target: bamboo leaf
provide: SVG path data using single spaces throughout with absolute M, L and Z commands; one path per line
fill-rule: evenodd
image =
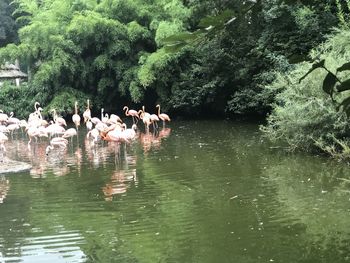
M 349 97 L 345 99 L 338 105 L 337 109 L 339 110 L 341 107 L 347 114 L 348 115 L 349 115 L 350 103 L 350 97 Z
M 319 68 L 323 68 L 324 66 L 325 61 L 324 59 L 318 62 L 313 64 L 311 69 L 304 75 L 299 79 L 299 83 L 304 79 L 312 72 L 316 69 Z
M 334 89 L 334 87 L 337 81 L 337 79 L 335 75 L 333 73 L 329 72 L 325 78 L 323 82 L 323 86 L 322 87 L 324 91 L 325 92 L 331 96 L 332 96 Z
M 189 43 L 195 40 L 202 35 L 203 32 L 201 31 L 197 31 L 193 33 L 189 32 L 181 33 L 169 36 L 170 37 L 165 38 L 162 40 L 164 44 L 168 45 L 172 45 L 184 42 L 187 43 Z
M 337 86 L 337 90 L 338 92 L 342 92 L 348 90 L 350 90 L 350 79 L 347 79 L 347 80 L 343 82 L 339 85 Z
M 226 10 L 219 15 L 215 16 L 211 16 L 203 18 L 198 25 L 198 27 L 202 28 L 206 28 L 219 26 L 224 24 L 230 20 L 234 18 L 234 14 L 235 14 L 233 11 L 228 9 L 229 10 Z
M 346 70 L 350 70 L 350 62 L 346 62 L 348 63 L 343 64 L 341 67 L 337 68 L 337 72 L 345 71 Z

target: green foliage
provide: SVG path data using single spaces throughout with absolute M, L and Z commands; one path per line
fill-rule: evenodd
M 1 105 L 0 109 L 7 113 L 14 112 L 15 116 L 19 118 L 26 118 L 29 114 L 29 113 L 33 112 L 33 106 L 35 101 L 29 99 L 34 97 L 33 93 L 26 83 L 22 83 L 20 87 L 18 87 L 6 81 L 1 87 L 0 98 L 0 105 Z
M 163 71 L 164 69 L 168 64 L 172 58 L 173 56 L 166 53 L 164 49 L 159 49 L 158 51 L 151 54 L 145 54 L 140 58 L 141 64 L 140 68 L 138 72 L 138 78 L 140 82 L 141 85 L 145 87 L 152 85 L 152 83 L 156 80 L 159 75 L 159 73 Z
M 52 109 L 54 109 L 59 113 L 63 114 L 64 115 L 70 114 L 74 114 L 74 109 L 75 101 L 78 101 L 78 104 L 80 108 L 80 112 L 84 111 L 85 109 L 84 105 L 85 105 L 88 98 L 91 102 L 91 96 L 87 95 L 80 91 L 70 88 L 63 88 L 60 92 L 56 94 L 53 100 L 44 108 L 44 112 L 48 114 Z
M 9 43 L 14 42 L 16 42 L 18 38 L 17 33 L 17 26 L 15 22 L 15 20 L 12 16 L 12 14 L 14 10 L 14 6 L 10 5 L 10 1 L 4 0 L 0 0 L 0 47 L 2 47 Z
M 350 59 L 350 32 L 346 30 L 338 32 L 318 48 L 311 52 L 312 57 L 318 56 L 323 63 L 314 64 L 312 71 L 308 70 L 310 67 L 309 63 L 298 64 L 292 72 L 285 73 L 268 88 L 281 91 L 277 98 L 277 103 L 273 106 L 273 110 L 271 114 L 268 118 L 268 124 L 263 129 L 268 137 L 274 140 L 281 139 L 287 141 L 291 148 L 300 148 L 308 150 L 320 149 L 329 153 L 333 151 L 340 151 L 346 153 L 346 147 L 342 147 L 341 141 L 346 138 L 350 128 L 345 111 L 348 109 L 349 103 L 347 91 L 341 92 L 335 92 L 334 87 L 336 81 L 334 73 L 328 73 L 340 71 L 337 75 L 340 81 L 346 84 L 345 77 L 348 75 L 343 71 L 348 67 L 344 63 Z M 305 79 L 301 82 L 297 81 L 307 72 Z M 333 99 L 327 94 L 333 94 Z M 321 92 L 322 89 L 328 93 Z M 327 68 L 328 72 L 323 69 Z
M 112 108 L 121 101 L 138 103 L 159 102 L 165 108 L 188 114 L 207 112 L 218 114 L 266 114 L 277 92 L 263 88 L 272 83 L 277 76 L 277 72 L 289 70 L 290 64 L 306 59 L 310 49 L 324 40 L 330 29 L 338 23 L 336 4 L 330 0 L 320 3 L 316 1 L 302 1 L 290 3 L 282 0 L 252 1 L 209 1 L 153 0 L 149 1 L 133 0 L 51 0 L 41 1 L 15 0 L 13 5 L 18 23 L 22 23 L 19 32 L 19 43 L 8 45 L 0 50 L 0 64 L 17 58 L 27 67 L 30 78 L 29 86 L 33 92 L 31 100 L 39 96 L 43 105 L 55 105 L 65 112 L 69 111 L 63 103 L 68 89 L 90 95 L 96 106 L 101 105 Z M 335 82 L 331 74 L 327 79 L 327 91 Z M 347 20 L 347 3 L 343 2 L 341 6 Z M 337 89 L 348 89 L 345 84 Z M 339 70 L 340 75 L 345 73 Z
M 151 38 L 151 33 L 143 26 L 142 26 L 135 21 L 133 21 L 129 23 L 128 22 L 127 27 L 128 37 L 131 43 L 136 43 L 140 41 L 145 41 Z

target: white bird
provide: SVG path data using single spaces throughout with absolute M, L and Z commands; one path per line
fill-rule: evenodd
M 81 118 L 78 113 L 78 107 L 77 109 L 78 103 L 79 102 L 75 101 L 75 113 L 72 117 L 72 120 L 75 124 L 77 130 L 80 125 Z
M 54 147 L 66 148 L 68 143 L 68 140 L 64 138 L 60 137 L 56 137 L 52 139 L 51 138 L 50 145 L 47 146 L 46 151 L 46 155 L 48 155 L 50 151 L 54 149 Z

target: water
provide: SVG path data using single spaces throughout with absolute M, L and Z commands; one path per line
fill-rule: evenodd
M 46 139 L 28 149 L 27 140 L 18 135 L 7 145 L 8 157 L 29 162 L 34 166 L 30 172 L 11 174 L 0 177 L 0 262 L 223 262 L 350 262 L 350 191 L 349 166 L 320 157 L 303 154 L 288 154 L 279 149 L 272 148 L 261 137 L 256 124 L 246 124 L 221 121 L 174 122 L 155 136 L 142 134 L 133 144 L 100 143 L 95 146 L 84 140 L 85 130 L 80 130 L 79 141 L 75 137 L 66 151 L 56 150 L 45 156 Z

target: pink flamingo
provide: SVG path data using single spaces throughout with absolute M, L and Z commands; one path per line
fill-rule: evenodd
M 64 138 L 72 138 L 72 137 L 77 135 L 77 130 L 74 128 L 70 128 L 66 130 L 62 136 Z
M 53 116 L 54 120 L 55 123 L 61 126 L 67 126 L 66 121 L 65 122 L 64 118 L 58 116 L 56 111 L 57 110 L 53 109 L 50 111 L 53 112 Z
M 136 124 L 133 124 L 131 129 L 127 129 L 125 122 L 123 125 L 125 129 L 124 129 L 123 133 L 126 139 L 129 139 L 127 140 L 131 139 L 131 140 L 135 138 L 136 134 L 137 127 Z
M 8 115 L 2 112 L 4 111 L 0 110 L 0 123 L 6 123 L 8 120 Z
M 135 122 L 134 118 L 136 118 L 137 121 L 136 122 L 137 124 L 139 117 L 138 112 L 135 110 L 130 109 L 129 111 L 129 108 L 126 106 L 124 106 L 123 109 L 125 111 L 125 115 L 127 116 L 131 116 L 133 121 L 133 124 L 135 124 Z
M 155 108 L 158 108 L 158 114 L 159 120 L 160 118 L 163 122 L 163 129 L 165 126 L 165 121 L 169 121 L 170 123 L 170 118 L 167 114 L 163 113 L 160 113 L 160 106 L 159 104 L 155 106 L 157 107 Z
M 7 121 L 7 124 L 19 124 L 20 122 L 21 121 L 17 118 L 12 117 L 14 116 L 14 113 L 12 112 L 10 112 L 10 115 Z
M 151 118 L 151 114 L 150 114 L 147 112 L 145 112 L 145 106 L 142 106 L 142 110 L 139 110 L 140 117 L 142 120 L 145 126 L 146 133 L 147 132 L 149 131 L 149 127 L 152 123 Z
M 151 114 L 150 117 L 151 123 L 152 121 L 152 123 L 154 131 L 157 127 L 158 129 L 158 125 L 157 123 L 159 120 L 158 116 L 155 114 Z
M 56 145 L 57 148 L 58 147 L 63 148 L 63 149 L 67 147 L 68 141 L 67 139 L 60 137 L 54 137 L 56 138 L 51 139 L 50 144 L 51 145 L 47 146 L 46 151 L 46 155 L 48 155 L 51 149 L 52 151 Z
M 72 117 L 72 120 L 75 124 L 77 130 L 80 125 L 81 118 L 78 113 L 78 103 L 79 102 L 75 101 L 75 113 Z
M 8 139 L 8 138 L 4 133 L 0 132 L 0 150 L 5 153 L 6 151 L 6 149 L 4 143 L 9 140 Z
M 86 137 L 88 140 L 91 136 L 93 138 L 92 145 L 96 145 L 94 144 L 98 141 L 99 135 L 100 135 L 98 130 L 95 128 L 91 130 L 87 133 Z
M 87 103 L 87 108 L 84 112 L 83 114 L 84 122 L 85 123 L 89 120 L 91 119 L 91 114 L 90 105 L 90 101 L 88 98 Z

